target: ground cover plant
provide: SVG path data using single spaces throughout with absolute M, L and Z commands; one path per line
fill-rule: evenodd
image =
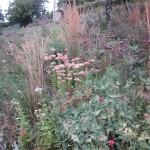
M 142 4 L 133 2 L 127 10 L 124 5 L 114 6 L 112 17 L 113 21 L 108 24 L 102 15 L 97 13 L 97 9 L 84 14 L 79 13 L 74 0 L 74 4 L 69 3 L 64 13 L 64 20 L 59 24 L 54 23 L 49 25 L 28 29 L 29 28 L 13 31 L 8 35 L 6 30 L 0 38 L 0 135 L 0 150 L 150 150 L 150 81 L 149 30 L 150 32 L 149 24 L 150 20 L 149 9 L 149 3 Z M 126 26 L 122 23 L 126 21 Z

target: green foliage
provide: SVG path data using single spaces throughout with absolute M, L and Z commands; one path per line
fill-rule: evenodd
M 55 135 L 57 134 L 55 132 L 56 128 L 53 117 L 48 109 L 46 104 L 43 104 L 42 109 L 39 110 L 35 112 L 37 114 L 38 118 L 37 127 L 37 131 L 39 131 L 39 137 L 38 137 L 36 142 L 38 147 L 42 147 L 40 148 L 47 150 L 51 148 L 58 148 L 60 146 L 59 137 Z
M 9 4 L 8 12 L 7 13 L 7 17 L 11 24 L 20 24 L 21 28 L 23 25 L 24 27 L 33 21 L 33 19 L 38 17 L 45 11 L 44 4 L 44 3 L 48 1 L 46 0 L 42 0 L 38 1 L 34 0 L 14 0 L 13 2 Z
M 106 72 L 102 78 L 95 78 L 91 77 L 84 81 L 87 88 L 90 88 L 93 93 L 89 103 L 81 101 L 76 110 L 74 107 L 68 106 L 64 103 L 65 109 L 63 110 L 58 110 L 60 104 L 58 105 L 58 109 L 54 108 L 54 116 L 57 117 L 59 135 L 61 135 L 61 138 L 66 140 L 62 140 L 62 144 L 64 147 L 64 149 L 86 149 L 90 150 L 103 148 L 107 150 L 109 149 L 108 144 L 108 140 L 113 139 L 114 140 L 118 149 L 125 150 L 130 148 L 140 150 L 146 147 L 150 146 L 147 141 L 150 137 L 146 134 L 146 139 L 139 140 L 143 135 L 148 132 L 149 134 L 149 130 L 144 127 L 148 127 L 148 123 L 142 123 L 138 118 L 139 116 L 143 116 L 143 110 L 141 102 L 139 98 L 132 96 L 132 91 L 128 90 L 128 89 L 133 87 L 134 82 L 133 84 L 130 80 L 123 89 L 120 89 L 120 81 L 118 81 L 119 74 L 112 67 L 108 67 Z M 83 95 L 79 88 L 78 90 L 78 94 Z M 103 98 L 104 101 L 99 101 L 99 97 Z M 125 95 L 122 98 L 122 93 Z
M 30 135 L 31 135 L 30 131 L 31 127 L 29 121 L 26 116 L 22 109 L 21 108 L 18 102 L 16 108 L 16 109 L 18 117 L 17 119 L 17 123 L 19 127 L 19 139 L 20 141 L 19 146 L 21 149 L 22 150 L 30 149 L 31 141 L 32 140 Z

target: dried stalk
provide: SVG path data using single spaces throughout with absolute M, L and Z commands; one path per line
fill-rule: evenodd
M 64 12 L 65 24 L 64 29 L 66 44 L 68 45 L 69 53 L 69 57 L 70 59 L 74 58 L 78 56 L 80 44 L 79 40 L 80 36 L 80 17 L 76 4 L 75 0 L 73 2 L 73 6 L 71 6 L 70 0 L 69 0 L 69 4 L 67 6 L 66 10 Z

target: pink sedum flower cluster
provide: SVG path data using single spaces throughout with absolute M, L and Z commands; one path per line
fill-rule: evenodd
M 44 59 L 45 61 L 49 61 L 51 62 L 48 70 L 47 71 L 48 74 L 52 74 L 56 73 L 58 82 L 63 83 L 71 81 L 77 82 L 81 82 L 83 77 L 87 76 L 89 69 L 95 72 L 97 72 L 95 68 L 94 70 L 92 67 L 95 62 L 95 59 L 91 59 L 87 61 L 83 62 L 80 57 L 75 58 L 70 61 L 67 54 L 57 53 L 57 55 L 53 54 L 55 51 L 56 50 L 52 49 L 52 54 L 50 55 L 45 54 Z

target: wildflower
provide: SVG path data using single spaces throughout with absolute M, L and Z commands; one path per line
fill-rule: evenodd
M 66 48 L 63 50 L 66 52 L 68 52 L 68 49 Z
M 91 63 L 96 61 L 94 59 L 90 59 L 89 62 Z
M 56 64 L 55 62 L 52 62 L 51 65 L 52 66 Z
M 40 93 L 40 95 L 43 90 L 43 88 L 36 87 L 35 92 Z
M 16 131 L 17 127 L 14 125 L 11 126 L 11 127 L 13 131 Z
M 22 138 L 27 134 L 27 130 L 23 129 L 22 128 L 19 132 L 20 136 L 20 138 Z
M 80 68 L 80 67 L 77 63 L 74 67 L 74 69 L 76 69 Z
M 60 77 L 56 78 L 59 80 L 62 80 L 62 78 Z
M 77 57 L 76 59 L 75 57 L 75 61 L 79 61 L 81 59 Z
M 121 46 L 125 43 L 122 41 L 121 41 L 117 43 L 121 45 Z
M 106 48 L 104 49 L 111 50 L 112 48 L 112 47 L 108 45 L 104 47 Z
M 61 111 L 64 111 L 65 109 L 65 105 L 64 107 L 63 105 L 59 107 L 60 112 Z
M 51 48 L 51 50 L 50 50 L 52 53 L 55 52 L 55 48 Z
M 109 140 L 108 143 L 109 146 L 112 147 L 113 147 L 114 143 L 115 144 L 114 140 Z
M 51 57 L 45 55 L 44 58 L 45 61 L 51 60 Z
M 81 66 L 80 67 L 86 66 L 82 63 L 77 65 Z
M 90 63 L 88 62 L 84 62 L 84 65 L 90 65 Z
M 98 100 L 100 102 L 104 102 L 104 99 L 101 97 L 99 97 Z
M 146 120 L 150 118 L 150 115 L 149 117 L 148 113 L 144 113 L 144 119 Z
M 6 63 L 6 60 L 2 60 L 2 63 Z
M 70 73 L 66 75 L 69 77 L 72 77 L 72 74 Z
M 51 58 L 55 58 L 57 56 L 55 55 L 51 55 L 50 54 Z
M 65 80 L 62 80 L 61 83 L 65 83 Z
M 18 90 L 17 89 L 17 93 L 22 93 L 22 91 Z
M 95 73 L 98 73 L 100 71 L 98 70 L 94 70 Z
M 45 116 L 45 113 L 42 113 L 41 116 Z
M 120 95 L 120 99 L 124 100 L 124 95 L 122 95 L 124 94 Z
M 68 78 L 69 81 L 72 81 L 72 78 Z
M 103 135 L 100 137 L 100 141 L 106 141 L 107 140 L 107 136 Z
M 81 82 L 81 80 L 77 78 L 76 78 L 73 80 L 80 82 Z
M 106 60 L 107 64 L 111 63 L 111 60 L 107 60 L 107 62 Z
M 66 62 L 65 67 L 70 68 L 73 66 L 69 63 L 67 63 Z

